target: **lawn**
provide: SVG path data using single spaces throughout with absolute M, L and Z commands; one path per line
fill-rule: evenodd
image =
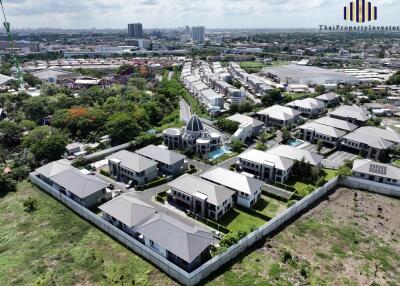
M 17 192 L 8 194 L 0 199 L 0 285 L 110 285 L 114 284 L 125 285 L 176 285 L 170 278 L 153 266 L 136 255 L 95 227 L 49 196 L 27 182 L 19 183 Z M 32 214 L 24 213 L 23 202 L 30 196 L 38 201 L 38 209 Z
M 293 187 L 298 191 L 300 191 L 304 189 L 307 185 L 313 185 L 313 182 L 309 182 L 297 180 L 293 179 L 289 179 L 285 184 Z M 332 179 L 337 176 L 337 170 L 325 169 L 323 169 L 326 181 L 330 181 Z
M 243 231 L 250 232 L 250 231 L 253 225 L 254 226 L 259 227 L 266 223 L 266 221 L 254 216 L 244 212 L 244 211 L 234 208 L 233 208 L 219 220 L 217 222 L 227 228 L 232 232 L 237 232 L 241 230 Z
M 284 95 L 284 97 L 290 97 L 291 100 L 298 100 L 307 98 L 316 96 L 316 94 L 308 93 L 305 92 L 301 93 L 292 93 L 286 92 L 282 95 Z
M 273 198 L 266 196 L 262 196 L 260 200 L 256 203 L 253 209 L 258 211 L 272 218 L 281 212 L 286 209 L 286 204 Z
M 396 160 L 393 162 L 395 166 L 400 167 L 400 159 Z
M 358 191 L 355 200 L 354 190 L 339 189 L 327 200 L 295 221 L 271 239 L 259 244 L 237 258 L 234 263 L 214 274 L 205 285 L 213 286 L 250 285 L 279 285 L 283 286 L 296 285 L 334 286 L 339 285 L 381 285 L 392 286 L 399 285 L 400 277 L 400 251 L 398 226 L 400 222 L 400 200 L 396 199 Z M 382 211 L 378 212 L 379 207 Z

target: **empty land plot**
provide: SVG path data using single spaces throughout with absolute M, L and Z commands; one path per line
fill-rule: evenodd
M 60 203 L 27 182 L 19 184 L 17 193 L 10 193 L 4 197 L 0 198 L 0 285 L 124 285 L 177 285 L 173 281 L 155 267 L 142 259 Z M 24 211 L 23 202 L 30 197 L 38 202 L 38 209 L 32 215 Z
M 252 252 L 242 256 L 223 273 L 209 281 L 207 285 L 361 285 L 399 285 L 400 277 L 400 200 L 364 192 L 345 189 L 339 189 L 326 200 L 312 210 L 308 212 L 273 238 L 259 246 Z

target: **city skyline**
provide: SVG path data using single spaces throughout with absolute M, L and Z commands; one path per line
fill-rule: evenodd
M 187 25 L 194 26 L 206 26 L 206 28 L 234 28 L 239 29 L 250 28 L 317 28 L 319 24 L 333 25 L 338 24 L 348 24 L 343 19 L 343 6 L 347 5 L 349 1 L 341 0 L 313 0 L 299 5 L 299 1 L 289 0 L 285 1 L 269 0 L 224 0 L 215 2 L 210 0 L 201 1 L 197 0 L 189 2 L 181 0 L 140 0 L 134 3 L 128 3 L 122 0 L 102 0 L 98 1 L 90 0 L 83 2 L 79 1 L 19 0 L 3 2 L 9 16 L 9 20 L 15 28 L 41 28 L 48 27 L 70 29 L 106 28 L 125 29 L 127 23 L 138 22 L 143 23 L 144 29 L 170 28 L 183 27 Z M 397 15 L 400 10 L 400 2 L 393 0 L 376 0 L 372 3 L 378 7 L 380 16 L 378 20 L 369 23 L 373 25 L 398 25 Z

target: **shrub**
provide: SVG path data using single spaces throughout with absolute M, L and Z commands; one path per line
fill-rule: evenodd
M 294 205 L 297 201 L 295 200 L 290 200 L 287 202 L 287 206 L 288 208 Z
M 286 263 L 291 260 L 293 259 L 291 253 L 289 251 L 285 250 L 283 254 L 282 262 L 285 263 Z
M 28 199 L 24 201 L 23 205 L 24 207 L 24 211 L 30 214 L 34 213 L 37 210 L 38 206 L 37 200 L 30 197 Z

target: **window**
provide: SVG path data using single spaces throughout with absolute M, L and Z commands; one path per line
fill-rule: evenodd
M 150 240 L 150 246 L 153 247 L 154 247 L 154 241 Z

